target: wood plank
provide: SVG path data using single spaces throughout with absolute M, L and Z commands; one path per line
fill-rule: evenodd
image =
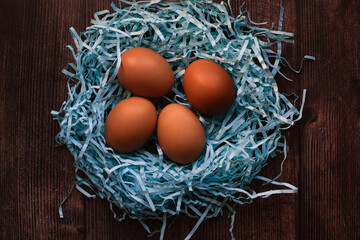
M 301 162 L 300 166 L 301 182 L 300 186 L 301 234 L 301 239 L 360 239 L 360 202 L 359 187 L 360 183 L 359 138 L 360 128 L 359 119 L 360 62 L 360 44 L 359 40 L 360 18 L 360 1 L 342 1 L 338 0 L 330 1 L 323 0 L 315 1 L 306 0 L 297 2 L 300 30 L 299 34 L 301 53 L 309 53 L 317 56 L 317 61 L 313 64 L 306 64 L 304 70 L 307 74 L 301 76 L 302 87 L 309 89 L 304 119 L 301 126 Z
M 44 0 L 42 1 L 1 1 L 1 27 L 2 43 L 7 43 L 1 51 L 2 60 L 1 95 L 1 152 L 1 214 L 0 219 L 1 239 L 76 239 L 83 238 L 84 232 L 83 197 L 79 194 L 72 196 L 71 201 L 66 206 L 65 213 L 67 217 L 64 221 L 60 220 L 57 210 L 58 206 L 74 181 L 74 176 L 72 164 L 73 159 L 68 153 L 65 147 L 59 148 L 55 147 L 54 137 L 60 128 L 50 115 L 51 109 L 60 107 L 61 102 L 66 98 L 66 79 L 61 74 L 61 69 L 70 58 L 70 52 L 64 49 L 65 43 L 70 42 L 69 34 L 63 34 L 70 24 L 77 24 L 80 20 L 79 16 L 76 11 L 80 6 L 80 1 L 68 1 L 67 4 Z
M 235 235 L 241 239 L 295 239 L 298 231 L 297 227 L 298 215 L 297 203 L 298 193 L 291 195 L 278 195 L 272 196 L 266 199 L 257 199 L 251 204 L 237 207 L 237 226 Z M 299 123 L 296 123 L 290 130 L 286 132 L 287 143 L 289 147 L 289 151 L 287 159 L 284 164 L 284 168 L 283 173 L 279 180 L 288 182 L 296 186 L 298 185 L 298 172 L 297 172 L 299 161 Z M 244 8 L 245 9 L 249 8 L 252 20 L 256 22 L 268 22 L 267 27 L 271 26 L 273 21 L 277 27 L 280 10 L 280 1 L 272 1 L 248 1 Z M 295 81 L 290 82 L 277 75 L 277 81 L 280 91 L 288 94 L 293 93 L 301 95 L 299 76 L 295 74 L 285 67 L 282 72 Z M 285 10 L 284 15 L 283 30 L 295 33 L 295 41 L 297 36 L 297 18 L 296 14 L 295 1 L 284 1 L 284 6 Z M 282 155 L 274 159 L 269 159 L 268 165 L 262 170 L 261 175 L 271 178 L 276 177 L 280 170 L 280 166 L 282 159 Z M 294 65 L 298 65 L 300 56 L 297 53 L 297 44 L 283 44 L 283 56 L 287 59 Z
M 0 24 L 1 33 L 0 36 L 1 43 L 7 43 L 0 48 L 1 65 L 0 66 L 1 73 L 0 90 L 0 163 L 0 211 L 2 213 L 0 217 L 0 239 L 19 239 L 19 232 L 17 227 L 13 226 L 9 229 L 9 223 L 14 223 L 18 221 L 19 217 L 19 208 L 18 204 L 20 191 L 19 186 L 18 169 L 19 167 L 16 144 L 16 125 L 15 121 L 17 109 L 13 106 L 8 106 L 7 101 L 13 101 L 17 98 L 16 93 L 16 87 L 18 87 L 20 78 L 19 65 L 11 64 L 10 59 L 11 55 L 20 56 L 20 48 L 13 48 L 7 40 L 12 40 L 14 44 L 19 44 L 19 39 L 15 36 L 19 36 L 20 22 L 13 21 L 8 24 Z M 20 16 L 23 11 L 19 8 L 17 12 L 11 9 L 17 7 L 14 2 L 0 1 L 0 16 L 1 22 Z M 9 83 L 11 79 L 13 82 L 13 88 L 9 88 Z M 18 31 L 11 31 L 16 28 Z M 11 73 L 19 73 L 14 75 Z

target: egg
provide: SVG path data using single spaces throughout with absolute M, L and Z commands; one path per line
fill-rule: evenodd
M 124 153 L 135 151 L 146 143 L 154 133 L 157 121 L 157 113 L 153 104 L 147 99 L 140 97 L 132 97 L 125 99 L 116 104 L 110 112 L 106 120 L 105 125 L 104 134 L 107 144 L 117 152 Z
M 158 142 L 165 155 L 175 162 L 183 164 L 191 163 L 199 158 L 203 152 L 206 142 L 206 138 L 205 131 L 201 123 L 195 114 L 188 108 L 180 104 L 172 103 L 163 108 L 159 115 L 157 127 L 157 136 Z
M 140 47 L 135 47 L 124 52 L 121 56 L 121 64 L 117 75 L 122 86 L 132 93 L 136 95 L 151 98 L 157 98 L 170 92 L 174 84 L 174 75 L 172 69 L 167 61 L 159 54 L 151 49 Z
M 234 102 L 236 94 L 236 89 L 233 80 L 227 71 L 218 64 L 210 60 L 201 59 L 193 62 L 186 68 L 183 79 L 183 85 L 185 94 L 190 104 L 200 113 L 209 116 L 214 116 L 226 113 Z

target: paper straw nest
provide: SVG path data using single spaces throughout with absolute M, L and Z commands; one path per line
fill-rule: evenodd
M 71 28 L 76 49 L 68 46 L 72 52 L 75 62 L 70 64 L 62 71 L 68 78 L 68 100 L 63 103 L 59 111 L 52 111 L 52 115 L 59 121 L 61 130 L 55 140 L 60 144 L 66 144 L 75 159 L 76 188 L 89 197 L 94 197 L 91 192 L 109 201 L 114 217 L 121 221 L 127 216 L 139 220 L 149 233 L 159 232 L 162 239 L 168 217 L 183 213 L 200 219 L 186 239 L 190 238 L 203 219 L 217 216 L 226 206 L 232 213 L 232 223 L 230 229 L 232 235 L 235 212 L 230 205 L 233 202 L 241 204 L 248 202 L 257 197 L 266 197 L 272 194 L 296 192 L 296 188 L 289 184 L 273 181 L 257 175 L 269 158 L 280 152 L 286 157 L 286 143 L 282 130 L 289 128 L 293 123 L 301 118 L 301 109 L 297 110 L 284 94 L 279 92 L 274 76 L 279 72 L 281 59 L 281 42 L 291 42 L 292 34 L 281 31 L 282 23 L 282 7 L 278 29 L 267 29 L 258 24 L 253 23 L 240 8 L 240 16 L 232 17 L 230 6 L 201 0 L 197 1 L 165 2 L 156 1 L 136 3 L 121 1 L 127 7 L 119 8 L 112 4 L 113 11 L 106 10 L 95 14 L 92 25 L 79 35 Z M 197 114 L 205 129 L 207 138 L 206 148 L 199 160 L 187 165 L 179 165 L 167 159 L 157 144 L 155 135 L 143 148 L 128 154 L 120 154 L 113 151 L 106 143 L 104 136 L 104 125 L 107 115 L 114 105 L 132 94 L 121 86 L 116 76 L 121 63 L 121 53 L 131 48 L 140 46 L 150 48 L 161 54 L 169 63 L 173 69 L 175 77 L 175 84 L 171 94 L 153 101 L 159 114 L 165 102 L 176 102 L 191 108 L 183 92 L 182 79 L 186 67 L 194 60 L 203 58 L 212 60 L 218 63 L 230 73 L 237 89 L 236 101 L 226 115 L 210 118 Z M 252 179 L 258 179 L 287 187 L 285 189 L 257 193 L 251 189 Z M 143 220 L 151 218 L 163 221 L 162 228 L 152 232 Z M 114 205 L 123 211 L 122 217 L 115 213 Z

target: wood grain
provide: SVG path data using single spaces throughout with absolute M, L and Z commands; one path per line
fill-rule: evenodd
M 68 30 L 72 25 L 80 32 L 88 25 L 95 11 L 109 8 L 109 1 L 87 0 L 68 0 L 58 1 L 36 0 L 0 1 L 0 62 L 0 229 L 0 239 L 146 239 L 146 232 L 137 221 L 128 219 L 121 223 L 114 219 L 106 201 L 99 199 L 88 199 L 75 190 L 64 206 L 65 219 L 59 219 L 58 207 L 74 182 L 73 158 L 65 147 L 56 147 L 54 138 L 59 129 L 57 122 L 53 121 L 50 115 L 51 109 L 58 109 L 67 96 L 66 79 L 60 72 L 72 58 L 65 46 L 73 43 Z M 360 182 L 359 178 L 360 90 L 360 2 L 336 0 L 301 1 L 289 0 L 285 2 L 284 31 L 295 32 L 295 44 L 285 44 L 283 54 L 294 66 L 299 66 L 303 54 L 316 55 L 317 61 L 313 63 L 305 62 L 304 69 L 299 76 L 285 68 L 284 73 L 292 78 L 293 83 L 278 77 L 279 88 L 283 92 L 300 94 L 303 88 L 308 89 L 304 118 L 286 133 L 290 150 L 281 179 L 299 187 L 299 193 L 292 195 L 284 195 L 255 200 L 252 204 L 234 207 L 237 211 L 234 233 L 237 239 L 360 239 Z M 228 230 L 230 226 L 229 212 L 225 211 L 223 216 L 205 221 L 194 234 L 193 239 L 231 239 Z M 280 1 L 262 0 L 247 0 L 245 8 L 249 10 L 254 21 L 271 23 L 278 20 Z M 183 239 L 195 224 L 197 220 L 182 216 L 166 231 L 165 239 Z M 262 172 L 264 176 L 275 177 L 280 170 L 281 156 L 271 161 Z M 242 1 L 231 0 L 233 11 L 237 13 Z M 152 227 L 159 223 L 151 222 Z M 157 235 L 150 239 L 158 239 Z
M 305 239 L 360 239 L 360 230 L 359 162 L 359 138 L 360 128 L 359 103 L 360 72 L 359 74 L 360 44 L 357 34 L 360 22 L 360 1 L 298 1 L 299 28 L 300 32 L 299 37 L 301 53 L 309 52 L 317 57 L 317 61 L 313 64 L 307 64 L 304 69 L 307 74 L 301 75 L 301 87 L 309 89 L 304 119 L 301 123 L 301 127 L 300 198 L 301 221 L 300 226 L 301 237 Z

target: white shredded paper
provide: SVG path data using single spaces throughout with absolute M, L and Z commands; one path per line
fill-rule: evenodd
M 75 62 L 69 64 L 63 72 L 68 78 L 68 99 L 62 105 L 59 111 L 50 112 L 60 124 L 61 130 L 56 137 L 57 144 L 66 144 L 75 159 L 74 165 L 77 182 L 74 186 L 87 197 L 98 196 L 108 200 L 115 218 L 121 221 L 127 216 L 138 220 L 151 235 L 158 232 L 163 240 L 168 217 L 184 214 L 200 219 L 185 239 L 189 239 L 204 219 L 215 217 L 226 208 L 232 213 L 230 232 L 233 238 L 234 219 L 236 211 L 229 205 L 234 202 L 240 204 L 247 203 L 258 197 L 267 197 L 273 194 L 290 193 L 296 192 L 297 188 L 287 183 L 278 182 L 257 175 L 269 158 L 281 152 L 286 159 L 287 150 L 285 138 L 282 131 L 292 126 L 301 116 L 303 105 L 298 111 L 283 93 L 279 92 L 274 77 L 280 70 L 282 42 L 292 42 L 293 33 L 282 32 L 282 7 L 278 29 L 267 29 L 258 24 L 253 23 L 241 8 L 239 16 L 233 18 L 229 12 L 230 6 L 202 0 L 198 1 L 163 2 L 159 1 L 141 2 L 129 2 L 121 0 L 119 4 L 126 4 L 123 8 L 112 5 L 112 11 L 107 10 L 96 13 L 91 26 L 79 35 L 72 27 L 70 30 L 77 48 L 67 47 L 72 51 Z M 194 60 L 204 58 L 217 62 L 231 74 L 237 89 L 236 100 L 226 115 L 210 118 L 197 114 L 206 131 L 207 142 L 204 154 L 196 161 L 187 165 L 180 165 L 168 160 L 159 147 L 151 148 L 156 142 L 156 135 L 143 148 L 128 154 L 120 154 L 113 151 L 106 143 L 104 136 L 104 122 L 109 112 L 115 104 L 132 95 L 121 86 L 116 76 L 121 63 L 121 54 L 128 49 L 139 46 L 149 48 L 158 52 L 169 62 L 175 73 L 175 84 L 171 94 L 153 101 L 159 113 L 167 102 L 176 102 L 191 108 L 182 89 L 182 80 L 185 69 Z M 284 188 L 257 193 L 251 188 L 251 183 L 255 178 Z M 144 221 L 147 219 L 157 219 L 163 222 L 161 229 L 151 231 Z M 114 206 L 122 210 L 122 216 L 117 215 Z M 306 96 L 304 90 L 302 103 Z M 59 211 L 62 218 L 62 207 Z

